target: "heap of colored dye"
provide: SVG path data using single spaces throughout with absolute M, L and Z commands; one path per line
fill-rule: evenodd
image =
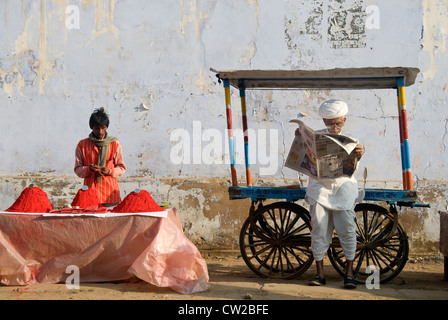
M 95 192 L 92 188 L 88 188 L 85 186 L 79 190 L 72 202 L 71 205 L 73 207 L 85 208 L 95 206 L 102 206 L 102 205 L 98 197 Z
M 34 186 L 25 188 L 17 199 L 11 207 L 6 210 L 8 212 L 15 212 L 38 213 L 45 213 L 54 209 L 48 198 L 47 194 L 41 189 Z
M 111 211 L 114 213 L 127 213 L 148 212 L 153 212 L 164 211 L 154 200 L 150 194 L 150 193 L 144 190 L 137 190 L 132 192 L 127 196 L 123 199 L 124 200 Z

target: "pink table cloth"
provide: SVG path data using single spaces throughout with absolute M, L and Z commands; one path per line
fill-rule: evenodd
M 86 215 L 72 216 L 47 216 L 39 214 L 0 213 L 0 283 L 4 285 L 30 285 L 44 283 L 64 283 L 71 273 L 66 273 L 67 266 L 73 265 L 79 268 L 80 282 L 102 282 L 124 280 L 135 276 L 155 286 L 168 287 L 177 292 L 186 294 L 204 291 L 209 288 L 209 277 L 206 263 L 193 243 L 184 235 L 181 224 L 175 209 L 169 209 L 165 218 L 135 214 L 123 216 L 90 216 Z

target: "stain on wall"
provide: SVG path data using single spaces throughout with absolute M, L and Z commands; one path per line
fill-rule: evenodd
M 38 68 L 35 54 L 33 50 L 28 50 L 14 54 L 10 54 L 0 60 L 0 86 L 6 94 L 11 94 L 14 87 L 19 91 L 26 86 L 33 86 L 38 74 L 35 70 Z

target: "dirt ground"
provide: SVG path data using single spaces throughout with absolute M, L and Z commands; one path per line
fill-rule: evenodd
M 331 266 L 330 262 L 326 263 L 327 285 L 320 287 L 313 287 L 308 285 L 308 280 L 314 276 L 315 272 L 314 266 L 296 280 L 276 280 L 260 278 L 249 269 L 236 251 L 222 252 L 200 251 L 207 262 L 210 279 L 210 289 L 205 292 L 185 295 L 177 293 L 168 288 L 159 288 L 135 278 L 128 281 L 105 283 L 85 283 L 77 290 L 66 288 L 65 284 L 47 284 L 27 286 L 0 286 L 0 300 L 160 300 L 180 300 L 184 302 L 190 300 L 239 300 L 243 301 L 276 300 L 421 300 L 448 300 L 448 281 L 443 281 L 443 258 L 410 258 L 404 269 L 396 278 L 389 282 L 381 285 L 379 289 L 367 289 L 364 284 L 353 290 L 344 289 L 342 285 L 342 279 Z

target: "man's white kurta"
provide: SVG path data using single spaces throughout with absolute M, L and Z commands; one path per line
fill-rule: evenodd
M 354 260 L 356 249 L 356 229 L 354 208 L 357 201 L 363 197 L 358 188 L 357 181 L 354 176 L 350 177 L 343 176 L 337 178 L 320 181 L 310 178 L 305 199 L 310 206 L 310 211 L 312 228 L 311 232 L 312 240 L 312 249 L 314 258 L 318 261 L 322 260 L 331 242 L 333 228 L 335 228 L 341 244 L 345 256 L 347 260 Z

